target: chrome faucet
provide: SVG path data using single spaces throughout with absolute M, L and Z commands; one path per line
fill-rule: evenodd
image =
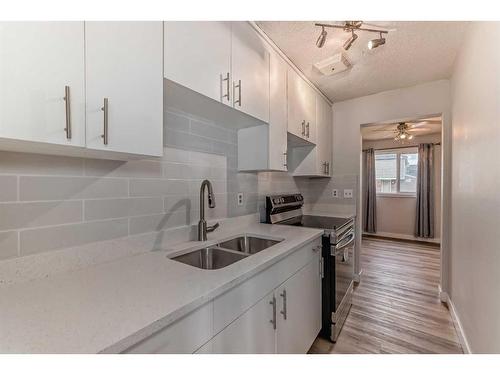
M 207 226 L 207 223 L 205 219 L 205 187 L 208 187 L 208 202 L 209 208 L 216 208 L 215 197 L 213 191 L 212 185 L 209 180 L 204 180 L 201 185 L 200 190 L 200 219 L 198 225 L 198 241 L 207 241 L 207 233 L 213 231 L 219 227 L 219 223 L 217 223 L 212 226 Z

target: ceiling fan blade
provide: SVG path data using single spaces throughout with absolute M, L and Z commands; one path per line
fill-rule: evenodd
M 421 120 L 419 121 L 409 121 L 406 123 L 411 124 L 413 125 L 411 126 L 417 126 L 431 124 L 441 124 L 441 121 L 439 120 Z
M 407 130 L 411 132 L 427 131 L 432 130 L 429 128 L 411 128 Z

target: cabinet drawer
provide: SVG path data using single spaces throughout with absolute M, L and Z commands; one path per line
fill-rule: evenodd
M 214 334 L 218 333 L 267 294 L 283 282 L 298 270 L 309 263 L 313 258 L 315 254 L 312 249 L 320 244 L 320 238 L 307 244 L 287 257 L 246 281 L 225 293 L 214 300 Z
M 179 353 L 193 353 L 212 337 L 212 312 L 213 304 L 211 302 L 204 305 L 193 312 L 170 325 L 128 349 L 123 353 L 132 354 L 152 354 L 156 353 L 160 354 Z

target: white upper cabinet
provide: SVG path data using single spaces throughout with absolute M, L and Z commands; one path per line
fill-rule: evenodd
M 269 122 L 269 54 L 266 43 L 256 32 L 248 22 L 232 22 L 232 41 L 231 45 L 232 57 L 232 78 L 233 106 L 239 110 L 259 119 L 265 122 Z
M 84 22 L 0 22 L 0 137 L 13 139 L 65 145 L 85 146 L 84 37 Z
M 295 70 L 290 67 L 288 69 L 288 132 L 311 143 L 315 143 L 316 137 L 316 121 L 315 106 L 316 94 L 312 87 L 304 80 L 299 76 Z
M 276 52 L 270 51 L 270 110 L 269 125 L 263 125 L 241 129 L 238 132 L 238 170 L 243 171 L 269 170 L 278 171 L 287 171 L 287 86 L 286 82 L 287 76 L 287 64 Z
M 288 66 L 284 60 L 276 53 L 272 53 L 270 57 L 270 108 L 269 131 L 269 145 L 270 143 L 269 169 L 274 170 L 283 171 L 287 171 L 287 70 Z
M 318 94 L 316 100 L 316 125 L 315 129 L 317 132 L 316 146 L 295 147 L 290 152 L 289 164 L 294 176 L 327 177 L 331 177 L 332 141 L 332 112 L 330 104 Z
M 332 108 L 327 101 L 318 96 L 316 100 L 317 122 L 316 126 L 317 132 L 316 146 L 317 148 L 317 170 L 319 175 L 331 176 L 332 170 L 331 162 L 332 158 L 332 145 L 333 141 L 332 136 L 332 120 L 333 122 L 332 113 Z
M 231 56 L 231 22 L 164 22 L 164 74 L 166 78 L 199 93 L 228 105 L 232 105 Z
M 87 22 L 85 32 L 87 108 L 87 148 L 161 157 L 163 148 L 163 22 Z

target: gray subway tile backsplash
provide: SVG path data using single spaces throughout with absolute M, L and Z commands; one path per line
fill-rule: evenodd
M 128 219 L 116 219 L 118 220 L 96 221 L 32 229 L 22 230 L 20 233 L 20 255 L 26 255 L 87 244 L 89 243 L 113 239 L 123 237 L 128 235 Z
M 17 176 L 4 176 L 0 175 L 0 202 L 16 201 L 18 193 L 18 187 Z
M 50 200 L 77 199 L 105 198 L 118 197 L 126 197 L 128 194 L 128 185 L 126 179 L 110 178 L 77 177 L 42 176 L 21 176 L 19 183 L 20 200 L 25 201 Z

